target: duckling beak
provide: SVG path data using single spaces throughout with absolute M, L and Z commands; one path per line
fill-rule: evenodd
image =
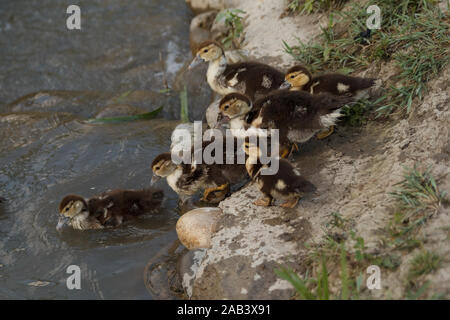
M 151 181 L 151 186 L 155 185 L 161 178 L 161 177 L 154 174 L 153 175 Z
M 188 68 L 188 70 L 190 70 L 197 66 L 203 62 L 203 60 L 200 56 L 196 56 L 191 63 Z
M 60 216 L 56 228 L 57 231 L 61 231 L 66 224 L 67 226 L 70 220 L 70 218 L 64 216 Z
M 230 117 L 226 116 L 221 113 L 219 113 L 217 119 L 217 124 L 220 125 L 220 126 L 225 124 L 229 122 L 230 121 Z
M 292 86 L 291 85 L 287 80 L 285 81 L 281 84 L 280 89 L 288 89 Z

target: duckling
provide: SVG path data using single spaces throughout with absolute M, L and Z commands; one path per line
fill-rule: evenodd
M 169 185 L 180 197 L 183 203 L 188 198 L 194 195 L 200 190 L 204 190 L 204 194 L 201 200 L 210 203 L 217 203 L 224 199 L 229 192 L 231 184 L 235 184 L 241 181 L 246 175 L 245 164 L 208 164 L 204 163 L 200 164 L 175 164 L 172 160 L 171 152 L 167 152 L 159 155 L 153 160 L 152 165 L 153 176 L 151 184 L 153 185 L 162 178 L 166 178 Z
M 253 101 L 257 95 L 264 95 L 275 89 L 279 88 L 284 80 L 284 74 L 278 70 L 268 65 L 256 62 L 243 62 L 228 64 L 223 47 L 217 41 L 207 41 L 199 45 L 195 58 L 188 68 L 191 69 L 203 61 L 209 62 L 207 74 L 207 80 L 212 90 L 222 95 L 235 92 L 246 93 Z
M 292 90 L 303 90 L 313 94 L 325 92 L 340 96 L 347 96 L 352 97 L 355 101 L 370 96 L 370 89 L 377 85 L 377 79 L 371 78 L 366 78 L 350 76 L 336 73 L 313 76 L 307 68 L 301 65 L 296 65 L 288 70 L 285 76 L 285 82 L 281 85 L 281 89 L 292 88 Z
M 286 150 L 287 146 L 297 143 L 303 143 L 307 141 L 319 132 L 334 126 L 341 114 L 341 108 L 346 104 L 354 100 L 349 97 L 336 96 L 328 93 L 321 93 L 316 95 L 312 95 L 304 91 L 294 91 L 280 90 L 272 93 L 262 99 L 257 100 L 254 104 L 253 108 L 260 111 L 256 118 L 252 121 L 251 125 L 256 128 L 265 129 L 279 129 L 280 144 Z
M 252 122 L 259 111 L 253 108 L 252 102 L 249 97 L 243 94 L 239 93 L 233 93 L 225 95 L 220 101 L 219 104 L 219 115 L 218 119 L 219 123 L 228 122 L 233 135 L 238 135 L 239 131 L 236 130 L 246 130 L 250 128 Z
M 98 229 L 102 229 L 108 227 L 116 227 L 122 224 L 123 222 L 152 211 L 159 207 L 164 197 L 163 191 L 152 188 L 141 190 L 112 190 L 93 197 L 87 200 L 78 195 L 68 195 L 64 197 L 59 206 L 60 217 L 56 229 L 61 230 L 66 224 L 77 230 Z
M 247 129 L 251 127 L 263 129 L 279 129 L 280 147 L 281 157 L 285 159 L 296 147 L 295 143 L 304 143 L 317 133 L 334 125 L 340 115 L 341 108 L 353 99 L 346 97 L 340 97 L 325 93 L 313 95 L 303 91 L 299 91 L 277 90 L 263 98 L 258 100 L 252 105 L 251 101 L 244 95 L 236 93 L 225 96 L 222 100 L 219 108 L 223 116 L 230 119 L 230 127 L 233 129 Z
M 336 73 L 313 76 L 307 68 L 301 65 L 296 65 L 288 70 L 285 76 L 285 82 L 281 85 L 281 89 L 291 88 L 291 90 L 303 90 L 313 94 L 327 92 L 339 96 L 345 96 L 352 97 L 354 101 L 369 97 L 373 88 L 379 87 L 381 83 L 379 80 L 372 78 L 355 77 Z M 334 130 L 334 126 L 332 126 L 317 135 L 318 139 L 323 139 L 332 134 Z
M 247 171 L 252 180 L 256 182 L 259 189 L 264 196 L 253 203 L 259 206 L 270 206 L 274 200 L 281 200 L 285 201 L 279 206 L 289 208 L 294 208 L 302 196 L 306 194 L 315 191 L 316 187 L 310 182 L 303 177 L 299 173 L 288 160 L 278 158 L 279 164 L 278 171 L 273 175 L 263 175 L 261 171 L 268 166 L 262 164 L 259 160 L 261 152 L 258 146 L 250 143 L 247 139 L 244 143 L 244 150 L 248 156 L 246 163 Z

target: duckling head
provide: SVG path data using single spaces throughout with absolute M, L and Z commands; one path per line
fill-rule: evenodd
M 172 157 L 170 152 L 166 152 L 168 153 L 163 153 L 159 155 L 153 160 L 152 165 L 152 170 L 153 174 L 151 182 L 151 185 L 153 185 L 159 180 L 164 177 L 166 177 L 173 173 L 177 168 L 177 165 L 172 161 Z
M 89 214 L 88 206 L 85 200 L 81 196 L 75 195 L 68 195 L 62 199 L 59 205 L 59 214 L 60 214 L 58 222 L 56 229 L 59 231 L 66 225 L 71 225 L 72 220 L 75 219 L 88 216 Z
M 310 82 L 312 77 L 312 76 L 308 69 L 303 66 L 299 65 L 296 65 L 288 70 L 285 76 L 285 81 L 280 87 L 280 89 L 287 89 L 292 87 L 293 90 L 301 90 L 303 86 Z
M 191 63 L 188 68 L 191 69 L 198 65 L 203 61 L 207 62 L 216 60 L 220 58 L 224 55 L 224 50 L 222 46 L 217 42 L 215 41 L 209 40 L 200 44 L 197 49 L 195 57 Z
M 242 94 L 238 93 L 232 93 L 223 97 L 219 104 L 219 110 L 220 121 L 229 120 L 240 116 L 248 113 L 252 108 L 252 104 L 250 99 L 246 96 Z

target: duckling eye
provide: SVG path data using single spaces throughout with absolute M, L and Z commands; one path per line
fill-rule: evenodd
M 293 75 L 291 75 L 290 78 L 293 79 L 296 77 Z
M 225 105 L 227 106 L 224 106 L 224 110 L 228 110 L 229 109 L 229 105 Z
M 206 53 L 210 50 L 207 49 L 203 49 L 205 50 L 202 52 Z
M 159 170 L 160 169 L 159 165 L 158 167 L 155 167 L 155 170 Z
M 69 207 L 66 207 L 65 210 L 65 212 L 69 211 Z

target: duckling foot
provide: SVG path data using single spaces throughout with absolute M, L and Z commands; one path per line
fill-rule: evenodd
M 256 199 L 258 200 L 254 201 L 254 204 L 258 206 L 262 206 L 267 207 L 271 205 L 272 199 L 267 197 L 262 197 L 264 198 Z
M 280 151 L 280 157 L 285 159 L 286 158 L 290 155 L 291 151 L 291 149 L 287 147 L 283 146 L 281 150 Z
M 280 204 L 280 207 L 290 208 L 294 208 L 297 204 L 300 199 L 301 198 L 297 197 L 295 198 L 294 198 L 285 202 L 285 203 Z
M 221 194 L 222 199 L 225 197 L 228 192 L 229 186 L 229 184 L 224 184 L 220 186 L 215 188 L 209 188 L 205 189 L 203 197 L 202 196 L 201 200 L 207 202 L 211 201 L 210 196 L 211 193 L 214 193 L 219 192 L 220 196 Z M 216 200 L 217 197 L 212 197 Z
M 329 136 L 334 132 L 334 126 L 332 126 L 327 129 L 328 130 L 322 131 L 320 132 L 316 135 L 317 139 L 321 140 L 324 139 Z

